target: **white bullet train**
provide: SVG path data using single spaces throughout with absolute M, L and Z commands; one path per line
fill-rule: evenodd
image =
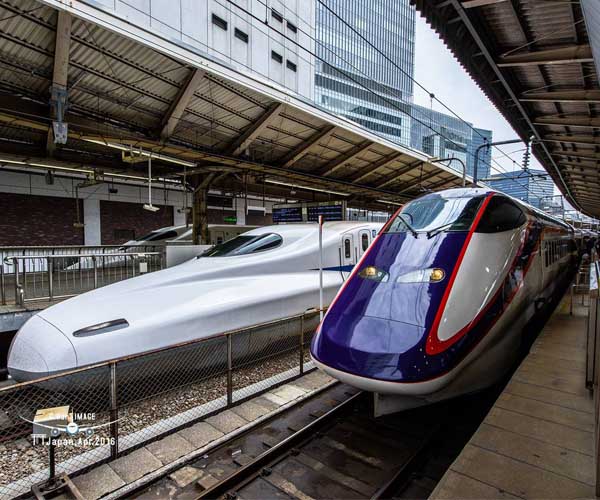
M 312 341 L 311 354 L 317 365 L 337 379 L 365 390 L 404 399 L 404 407 L 417 406 L 482 389 L 498 380 L 513 364 L 519 354 L 524 326 L 543 305 L 552 303 L 573 278 L 579 260 L 573 227 L 505 194 L 485 189 L 462 188 L 428 194 L 407 204 L 389 221 L 337 295 Z
M 25 381 L 107 360 L 148 351 L 223 332 L 300 314 L 319 305 L 319 279 L 318 224 L 294 224 L 261 227 L 247 232 L 208 250 L 200 256 L 177 266 L 120 282 L 88 292 L 45 309 L 26 322 L 14 337 L 8 356 L 8 370 L 14 380 Z M 378 223 L 356 222 L 326 222 L 323 230 L 324 304 L 328 304 L 383 225 Z

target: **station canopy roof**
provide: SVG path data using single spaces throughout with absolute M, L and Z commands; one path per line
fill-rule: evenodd
M 153 175 L 179 180 L 185 169 L 187 175 L 212 172 L 216 184 L 227 174 L 251 176 L 257 184 L 264 181 L 324 190 L 314 196 L 345 195 L 350 202 L 367 205 L 401 203 L 423 192 L 461 185 L 461 175 L 445 166 L 428 162 L 427 155 L 397 145 L 367 131 L 358 125 L 293 96 L 269 82 L 245 74 L 238 79 L 225 77 L 215 61 L 207 60 L 201 69 L 171 55 L 168 50 L 160 50 L 78 17 L 70 17 L 70 35 L 66 24 L 57 31 L 58 18 L 69 18 L 46 4 L 30 0 L 0 0 L 0 165 L 18 165 L 22 168 L 46 168 L 96 170 L 103 179 L 114 175 L 142 177 L 147 167 L 143 160 L 152 153 Z M 52 87 L 60 88 L 61 80 L 67 82 L 68 106 L 65 116 L 68 127 L 68 139 L 65 145 L 54 146 L 51 134 L 53 111 L 49 103 Z
M 591 0 L 410 0 L 443 40 L 459 61 L 517 132 L 522 139 L 534 138 L 533 152 L 570 202 L 588 215 L 600 218 L 600 178 L 598 172 L 600 161 L 600 91 L 597 68 L 600 62 L 600 1 Z

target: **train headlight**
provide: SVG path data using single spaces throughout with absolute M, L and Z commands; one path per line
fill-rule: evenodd
M 361 270 L 358 274 L 361 278 L 381 282 L 387 282 L 389 277 L 388 273 L 384 271 L 373 266 L 367 266 Z
M 427 268 L 429 269 L 417 270 L 406 273 L 402 275 L 397 278 L 397 283 L 428 283 L 426 282 L 434 283 L 442 281 L 445 277 L 445 273 L 442 269 L 438 268 Z

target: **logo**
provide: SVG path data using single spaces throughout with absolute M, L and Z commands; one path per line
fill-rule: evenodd
M 76 444 L 87 445 L 91 444 L 96 445 L 111 444 L 114 439 L 101 436 L 94 436 L 97 430 L 110 426 L 121 419 L 96 424 L 96 413 L 78 413 L 71 411 L 69 406 L 37 409 L 33 421 L 21 416 L 19 417 L 33 426 L 32 438 L 35 444 L 38 440 L 44 443 L 48 441 L 55 445 L 72 445 Z M 58 439 L 62 436 L 66 436 L 62 439 Z

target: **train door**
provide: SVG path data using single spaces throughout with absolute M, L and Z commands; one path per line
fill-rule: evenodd
M 344 280 L 348 278 L 353 268 L 356 263 L 356 257 L 354 241 L 354 237 L 350 232 L 342 237 L 341 256 L 341 270 L 342 276 Z
M 371 232 L 368 230 L 360 230 L 358 237 L 358 249 L 357 247 L 358 253 L 357 260 L 361 258 L 364 254 L 368 248 L 371 242 Z

